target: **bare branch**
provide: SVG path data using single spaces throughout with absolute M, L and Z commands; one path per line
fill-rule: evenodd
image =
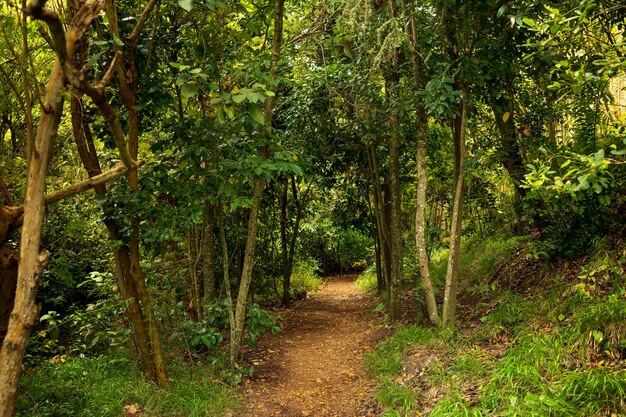
M 109 84 L 112 78 L 119 60 L 123 57 L 122 53 L 119 51 L 117 51 L 112 60 L 107 71 L 104 75 L 102 79 L 96 86 L 99 91 L 103 92 L 105 87 Z
M 48 204 L 64 199 L 72 195 L 80 193 L 101 184 L 105 183 L 121 176 L 127 172 L 130 169 L 122 163 L 117 166 L 99 175 L 92 177 L 56 191 L 46 195 L 44 199 L 45 203 Z M 12 217 L 16 217 L 22 215 L 24 211 L 24 205 L 18 205 L 20 206 L 9 207 L 5 207 L 5 209 L 9 210 Z
M 139 39 L 140 34 L 143 29 L 148 18 L 150 14 L 154 8 L 160 0 L 149 0 L 138 21 L 130 35 L 127 38 L 127 46 L 131 47 L 135 47 Z

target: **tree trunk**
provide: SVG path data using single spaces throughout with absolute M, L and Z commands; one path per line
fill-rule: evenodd
M 383 248 L 386 291 L 389 292 L 392 278 L 392 246 L 391 217 L 391 193 L 388 182 L 386 182 L 381 184 L 381 219 L 383 223 L 383 230 L 386 230 L 386 236 L 383 235 L 386 241 L 385 245 Z
M 189 281 L 190 291 L 189 289 L 190 303 L 192 320 L 197 321 L 201 320 L 200 289 L 198 275 L 198 266 L 200 259 L 200 254 L 198 250 L 198 240 L 199 238 L 197 225 L 188 231 L 188 249 L 189 271 Z
M 439 325 L 440 319 L 430 272 L 426 235 L 426 198 L 428 182 L 426 167 L 427 145 L 427 133 L 428 119 L 424 108 L 420 101 L 416 100 L 417 104 L 416 115 L 416 141 L 417 148 L 416 155 L 417 187 L 415 225 L 416 234 L 415 236 L 422 284 L 430 322 L 435 325 Z M 422 59 L 417 43 L 416 26 L 413 7 L 407 0 L 402 0 L 405 23 L 405 34 L 411 55 L 413 70 L 415 89 L 417 91 L 423 88 Z
M 205 218 L 203 222 L 202 239 L 202 252 L 203 268 L 202 272 L 203 282 L 203 297 L 205 303 L 210 303 L 215 299 L 216 293 L 216 285 L 214 261 L 215 244 L 214 239 L 214 222 L 215 212 L 214 205 L 207 202 L 205 208 Z
M 24 203 L 24 220 L 20 242 L 20 255 L 17 284 L 14 304 L 4 342 L 0 351 L 0 417 L 12 417 L 15 413 L 18 382 L 23 358 L 31 331 L 38 319 L 40 306 L 36 302 L 36 293 L 39 282 L 50 256 L 47 252 L 40 253 L 41 233 L 45 211 L 45 182 L 50 154 L 57 132 L 63 108 L 62 92 L 65 80 L 61 66 L 57 58 L 48 83 L 45 99 L 30 159 Z
M 428 181 L 426 167 L 426 126 L 427 120 L 424 113 L 420 111 L 418 115 L 417 140 L 417 159 L 416 163 L 417 175 L 417 194 L 415 224 L 416 235 L 415 236 L 418 254 L 421 279 L 430 322 L 434 325 L 440 325 L 440 319 L 430 272 L 429 260 L 426 237 L 426 197 Z
M 376 154 L 376 145 L 372 142 L 367 146 L 368 160 L 373 187 L 373 192 L 374 212 L 376 220 L 379 244 L 379 252 L 381 264 L 376 265 L 379 271 L 382 279 L 378 289 L 379 293 L 388 290 L 389 286 L 390 268 L 389 234 L 386 213 L 383 206 L 383 195 L 380 176 Z
M 226 294 L 228 305 L 228 309 L 230 330 L 231 342 L 235 337 L 235 318 L 233 298 L 231 292 L 231 286 L 229 269 L 229 259 L 227 242 L 225 232 L 223 216 L 223 209 L 221 204 L 218 200 L 218 223 L 222 253 L 223 277 L 223 283 L 226 290 Z M 230 352 L 230 357 L 229 357 L 231 366 L 235 366 L 238 352 L 231 347 Z
M 152 380 L 156 380 L 156 368 L 153 363 L 149 339 L 148 331 L 145 325 L 144 313 L 141 308 L 140 300 L 135 286 L 130 275 L 130 258 L 128 246 L 124 244 L 119 246 L 114 251 L 115 273 L 121 297 L 128 305 L 127 315 L 134 328 L 134 339 L 142 360 L 142 366 L 145 374 Z M 83 110 L 84 106 L 77 96 L 73 94 L 71 105 L 72 126 L 75 141 L 80 158 L 90 178 L 96 177 L 102 174 L 92 134 L 88 124 L 84 118 Z M 109 208 L 106 203 L 101 206 L 104 216 L 104 222 L 109 234 L 109 241 L 114 242 L 121 241 L 118 232 L 119 226 L 109 214 Z M 94 187 L 95 193 L 103 197 L 107 195 L 106 185 L 102 184 Z
M 518 133 L 515 123 L 515 117 L 511 101 L 501 98 L 492 107 L 494 115 L 495 123 L 500 133 L 501 141 L 501 158 L 502 164 L 508 173 L 512 181 L 515 191 L 515 201 L 519 203 L 526 194 L 526 190 L 522 185 L 526 171 L 517 137 Z
M 453 326 L 455 318 L 456 310 L 457 293 L 459 285 L 460 276 L 460 257 L 463 211 L 464 171 L 463 160 L 465 156 L 465 138 L 467 115 L 467 100 L 468 100 L 466 88 L 462 87 L 461 116 L 455 119 L 454 128 L 455 150 L 455 177 L 454 198 L 452 210 L 452 219 L 450 227 L 450 244 L 444 296 L 442 325 L 447 326 Z
M 403 277 L 403 248 L 401 224 L 401 195 L 400 172 L 400 142 L 394 129 L 391 135 L 389 148 L 390 194 L 391 206 L 390 227 L 391 249 L 391 277 L 389 291 L 389 309 L 390 319 L 393 321 L 399 320 L 402 314 L 401 305 L 400 294 Z
M 308 187 L 301 201 L 298 195 L 297 187 L 296 185 L 295 178 L 292 174 L 291 179 L 291 186 L 294 203 L 296 210 L 296 217 L 295 217 L 291 235 L 287 249 L 287 254 L 286 265 L 283 272 L 284 281 L 288 281 L 288 286 L 290 287 L 292 272 L 293 274 L 293 266 L 295 255 L 295 249 L 297 241 L 299 235 L 300 225 L 302 219 L 303 209 L 303 204 L 307 201 L 307 196 L 311 188 Z
M 232 328 L 231 333 L 230 355 L 235 364 L 239 357 L 246 317 L 246 311 L 248 294 L 251 282 L 254 263 L 254 256 L 258 226 L 258 219 L 260 208 L 262 195 L 265 185 L 265 180 L 259 179 L 255 183 L 248 222 L 243 266 L 239 286 L 234 320 L 234 324 L 231 323 Z
M 121 100 L 128 113 L 128 150 L 132 161 L 136 161 L 138 157 L 140 125 L 140 115 L 137 107 L 139 103 L 138 94 L 140 79 L 140 74 L 136 65 L 135 54 L 137 43 L 142 29 L 149 15 L 156 4 L 156 0 L 149 0 L 131 33 L 126 37 L 124 59 L 117 66 L 117 77 Z M 168 386 L 166 368 L 156 318 L 146 286 L 141 267 L 140 256 L 140 236 L 139 219 L 131 219 L 131 232 L 129 240 L 130 258 L 130 273 L 131 279 L 135 286 L 149 331 L 152 360 L 156 369 L 157 380 L 161 386 Z M 119 37 L 118 16 L 113 0 L 105 0 L 105 7 L 111 31 L 114 35 Z M 135 167 L 129 171 L 128 177 L 131 190 L 139 189 L 138 169 Z M 121 54 L 121 50 L 117 46 L 116 54 Z
M 7 245 L 0 246 L 0 350 L 8 329 L 10 316 L 14 306 L 15 294 L 17 284 L 18 264 L 19 254 Z
M 285 176 L 280 199 L 280 226 L 281 248 L 282 271 L 283 279 L 283 287 L 282 302 L 283 306 L 287 307 L 291 304 L 290 289 L 290 281 L 291 275 L 288 270 L 288 259 L 289 255 L 288 253 L 287 230 L 287 214 L 288 192 L 288 178 Z

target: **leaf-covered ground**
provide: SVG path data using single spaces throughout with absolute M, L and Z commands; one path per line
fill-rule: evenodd
M 265 337 L 251 355 L 255 370 L 255 377 L 243 386 L 246 403 L 243 417 L 264 417 L 275 416 L 294 417 L 305 416 L 328 417 L 375 416 L 379 412 L 372 397 L 373 382 L 366 374 L 363 367 L 364 355 L 372 350 L 385 331 L 376 324 L 376 320 L 372 312 L 376 300 L 360 291 L 354 284 L 357 275 L 341 275 L 329 278 L 324 286 L 307 300 L 300 303 L 286 313 L 282 333 Z

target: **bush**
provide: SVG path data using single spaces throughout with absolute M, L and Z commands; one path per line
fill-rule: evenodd
M 319 268 L 310 261 L 307 262 L 303 261 L 296 261 L 292 272 L 291 285 L 292 290 L 311 292 L 315 291 L 323 284 L 323 280 L 317 275 Z

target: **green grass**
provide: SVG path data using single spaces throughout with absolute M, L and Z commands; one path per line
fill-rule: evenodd
M 66 362 L 47 363 L 33 371 L 27 372 L 21 377 L 18 400 L 18 416 L 76 416 L 113 417 L 123 415 L 124 405 L 136 405 L 145 415 L 162 416 L 216 417 L 224 414 L 226 410 L 238 408 L 239 401 L 234 390 L 225 386 L 214 379 L 209 366 L 185 365 L 171 365 L 169 369 L 170 387 L 164 390 L 145 379 L 135 364 L 127 358 L 112 355 L 93 358 L 68 358 Z
M 376 273 L 375 266 L 372 266 L 368 268 L 356 279 L 355 284 L 363 291 L 369 293 L 377 290 L 377 277 Z
M 598 261 L 592 259 L 579 277 L 566 281 L 555 275 L 550 286 L 529 291 L 526 287 L 517 293 L 488 288 L 492 300 L 481 306 L 482 316 L 469 332 L 466 323 L 458 323 L 459 331 L 455 333 L 441 329 L 427 329 L 414 326 L 397 329 L 394 335 L 380 343 L 376 351 L 366 359 L 367 367 L 380 383 L 377 395 L 386 416 L 403 416 L 426 415 L 432 417 L 457 416 L 554 417 L 626 416 L 626 370 L 623 365 L 626 354 L 626 300 L 623 288 L 623 271 L 626 264 L 623 258 L 618 261 Z M 468 278 L 480 280 L 480 274 L 493 275 L 494 265 L 500 265 L 519 243 L 514 240 L 502 242 L 485 242 L 472 249 L 474 260 L 465 255 L 463 263 Z M 439 266 L 446 261 L 445 254 L 436 253 L 432 262 Z M 607 279 L 591 274 L 592 270 L 610 272 Z
M 522 236 L 495 238 L 488 240 L 483 240 L 476 235 L 468 238 L 463 238 L 460 263 L 461 265 L 461 282 L 475 282 L 480 279 L 492 276 L 500 265 L 505 261 L 522 242 L 528 240 L 528 236 Z M 434 252 L 431 257 L 431 273 L 433 281 L 437 283 L 444 283 L 446 274 L 448 257 L 448 248 L 443 248 Z

